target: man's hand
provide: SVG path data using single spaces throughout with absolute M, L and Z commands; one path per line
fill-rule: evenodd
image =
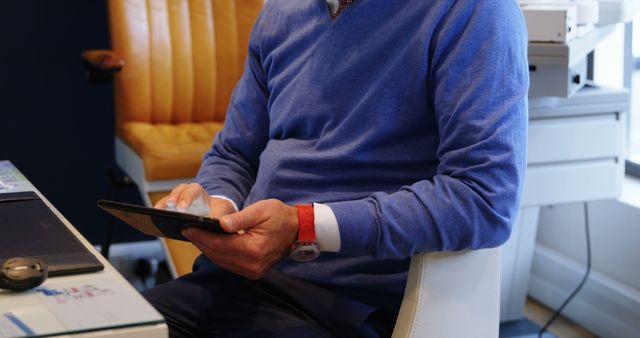
M 180 211 L 185 211 L 195 200 L 200 199 L 208 204 L 210 211 L 209 216 L 218 218 L 236 211 L 232 203 L 224 199 L 209 196 L 209 195 L 199 183 L 191 183 L 189 184 L 181 184 L 175 187 L 168 196 L 165 197 L 156 203 L 154 207 L 161 209 L 166 209 L 168 205 L 175 206 Z
M 188 228 L 183 231 L 183 235 L 199 248 L 207 257 L 219 266 L 232 272 L 254 280 L 262 278 L 268 270 L 286 254 L 297 237 L 298 227 L 297 209 L 278 200 L 272 199 L 260 201 L 239 212 L 224 216 L 220 219 L 222 228 L 228 232 L 237 232 L 243 229 L 243 233 L 232 235 L 219 235 L 197 228 Z

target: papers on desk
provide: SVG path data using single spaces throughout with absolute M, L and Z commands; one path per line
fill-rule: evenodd
M 133 290 L 125 287 L 120 282 L 104 274 L 103 276 L 83 279 L 60 279 L 61 281 L 50 279 L 41 287 L 25 293 L 15 293 L 0 291 L 0 338 L 37 336 L 61 333 L 70 333 L 85 332 L 100 329 L 159 323 L 163 322 L 162 317 L 155 311 L 140 297 L 132 297 Z
M 11 162 L 4 160 L 0 161 L 0 193 L 13 192 L 29 191 L 33 191 L 34 189 L 33 185 L 15 168 Z

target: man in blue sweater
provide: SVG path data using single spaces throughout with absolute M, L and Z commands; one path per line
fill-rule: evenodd
M 525 165 L 528 75 L 525 27 L 515 0 L 340 0 L 269 0 L 261 13 L 252 32 L 245 70 L 233 94 L 224 127 L 205 156 L 195 183 L 178 187 L 156 207 L 172 205 L 184 210 L 195 200 L 205 200 L 231 236 L 222 236 L 193 228 L 183 234 L 205 253 L 196 262 L 193 273 L 147 292 L 146 296 L 166 317 L 173 336 L 286 336 L 325 337 L 386 336 L 391 332 L 404 289 L 410 257 L 418 253 L 494 247 L 506 241 L 517 212 Z

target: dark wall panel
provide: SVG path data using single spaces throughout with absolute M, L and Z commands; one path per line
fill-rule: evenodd
M 111 84 L 89 84 L 86 80 L 80 55 L 83 50 L 95 48 L 109 48 L 106 1 L 95 0 L 57 1 L 35 0 L 3 1 L 0 20 L 0 159 L 10 159 L 80 231 L 95 244 L 101 243 L 107 221 L 106 215 L 95 206 L 97 199 L 109 197 L 113 194 L 106 178 L 105 166 L 114 163 L 113 146 L 114 125 L 113 116 L 113 93 Z M 146 238 L 119 222 L 115 228 L 115 241 L 132 241 Z M 135 189 L 128 188 L 123 191 L 120 200 L 141 203 Z

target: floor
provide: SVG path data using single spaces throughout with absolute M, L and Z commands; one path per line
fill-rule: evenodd
M 556 335 L 557 338 L 597 338 L 597 336 L 591 333 L 577 324 L 563 317 L 558 317 L 550 327 L 549 331 Z M 528 319 L 541 326 L 545 324 L 549 318 L 553 315 L 553 311 L 541 304 L 530 298 L 529 298 L 525 307 L 525 315 Z

